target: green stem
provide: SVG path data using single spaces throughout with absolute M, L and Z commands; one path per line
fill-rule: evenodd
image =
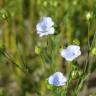
M 10 62 L 11 63 L 13 64 L 18 68 L 24 73 L 27 73 L 27 71 L 23 69 L 23 68 L 18 65 L 20 64 L 15 63 L 11 58 L 7 52 L 0 51 Z

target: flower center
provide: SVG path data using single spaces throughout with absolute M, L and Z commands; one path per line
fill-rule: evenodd
M 57 76 L 55 76 L 53 82 L 54 85 L 58 85 L 59 83 L 59 77 Z
M 75 53 L 70 51 L 65 54 L 69 57 L 69 58 L 75 55 Z

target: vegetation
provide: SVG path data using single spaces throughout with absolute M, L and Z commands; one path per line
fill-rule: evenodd
M 96 96 L 96 26 L 96 0 L 0 0 L 0 96 Z M 36 26 L 42 17 L 51 17 L 54 22 L 55 33 L 51 35 L 40 37 L 37 33 Z M 81 55 L 77 58 L 71 62 L 66 61 L 60 54 L 60 51 L 68 46 L 73 44 L 80 46 L 81 50 Z M 56 87 L 49 84 L 48 83 L 48 77 L 57 71 L 59 71 L 63 73 L 67 78 L 67 82 L 65 86 L 60 87 Z

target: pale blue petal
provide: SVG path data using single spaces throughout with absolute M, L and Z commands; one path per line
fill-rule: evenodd
M 65 49 L 62 51 L 61 52 L 61 56 L 65 58 L 67 61 L 71 61 L 78 57 L 80 55 L 81 55 L 80 47 L 76 45 L 71 45 L 69 46 Z
M 41 23 L 38 23 L 36 26 L 37 33 L 38 32 L 43 32 L 44 30 L 41 25 Z
M 56 86 L 61 86 L 65 85 L 67 80 L 66 77 L 65 78 L 61 72 L 58 72 L 54 73 L 54 74 L 50 76 L 48 80 L 49 84 Z
M 43 22 L 44 20 L 44 25 L 46 25 L 46 27 L 51 27 L 55 24 L 54 23 L 50 17 L 44 17 Z
M 38 33 L 40 37 L 45 36 L 50 34 L 54 34 L 54 30 L 55 31 L 53 27 L 50 27 L 52 28 L 45 30 L 47 31 L 41 32 L 36 32 Z

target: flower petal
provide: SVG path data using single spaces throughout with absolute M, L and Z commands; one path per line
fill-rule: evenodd
M 43 32 L 44 30 L 41 25 L 41 23 L 38 23 L 36 26 L 37 33 L 38 32 Z
M 51 28 L 44 32 L 36 32 L 38 33 L 40 37 L 45 36 L 50 34 L 54 34 L 54 30 L 55 31 L 53 27 L 51 27 Z
M 56 86 L 61 86 L 65 85 L 65 84 L 67 80 L 65 76 L 63 76 L 63 74 L 61 72 L 57 72 L 55 73 L 48 78 L 49 85 L 50 84 Z
M 44 23 L 47 27 L 51 27 L 55 24 L 54 23 L 50 17 L 45 17 L 43 19 Z
M 50 34 L 54 34 L 55 29 L 53 28 L 55 27 L 51 27 L 55 24 L 54 23 L 50 17 L 45 17 L 37 24 L 36 28 L 37 32 L 37 35 L 38 33 L 40 37 L 41 37 L 45 35 L 45 36 Z
M 80 47 L 76 45 L 71 45 L 69 46 L 65 49 L 61 51 L 61 56 L 65 58 L 67 61 L 71 61 L 78 57 L 80 55 L 81 55 Z

